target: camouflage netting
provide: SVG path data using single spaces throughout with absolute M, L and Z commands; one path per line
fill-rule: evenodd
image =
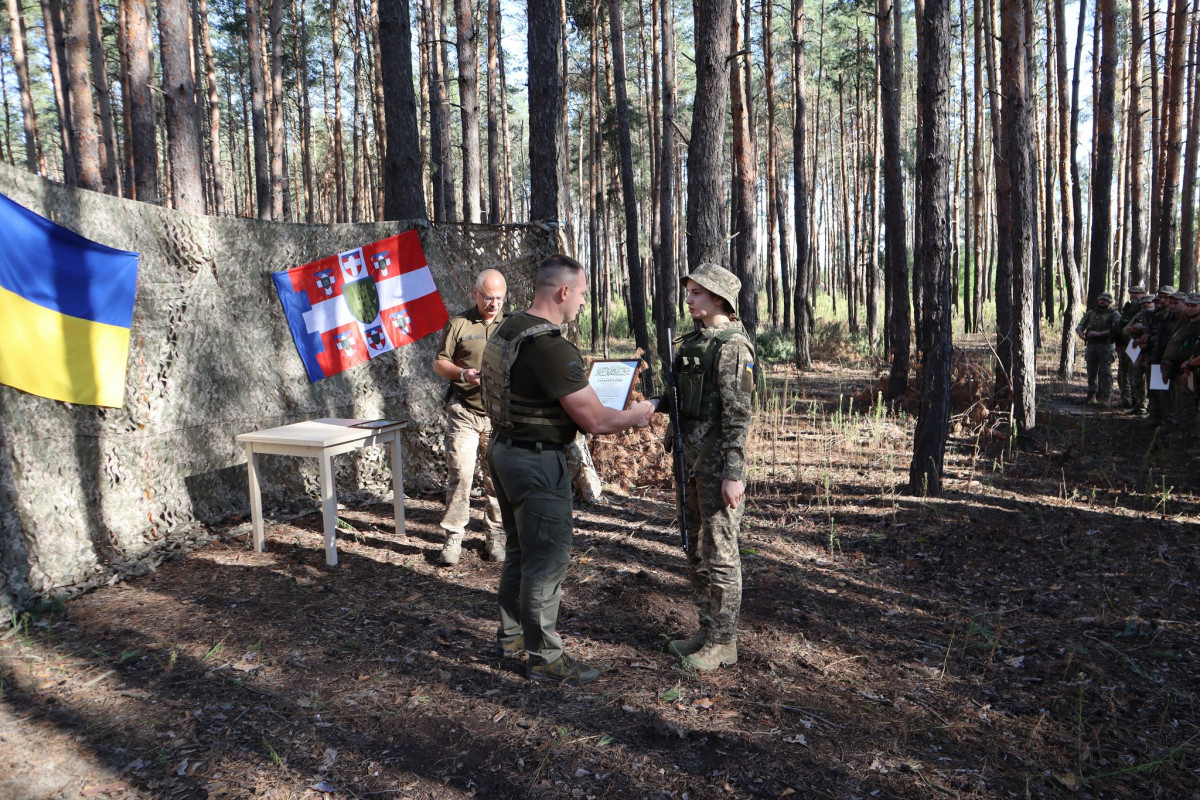
M 532 267 L 556 246 L 552 233 L 537 226 L 429 226 L 425 223 L 303 225 L 190 215 L 67 187 L 0 164 L 0 193 L 97 242 L 142 253 L 123 409 L 101 409 L 47 400 L 0 385 L 0 611 L 6 619 L 9 611 L 144 571 L 170 552 L 204 537 L 200 524 L 249 513 L 244 453 L 234 435 L 317 417 L 406 418 L 412 421 L 404 439 L 405 484 L 414 491 L 440 487 L 444 479 L 441 402 L 444 385 L 431 369 L 437 335 L 311 385 L 293 343 L 269 274 L 418 226 L 432 274 L 451 314 L 467 306 L 476 273 L 489 266 L 508 275 L 511 307 L 524 307 L 530 298 Z M 316 460 L 263 456 L 264 513 L 277 517 L 317 508 Z M 349 502 L 390 496 L 391 484 L 383 448 L 373 448 L 336 460 L 339 498 Z M 38 254 L 25 254 L 35 267 Z

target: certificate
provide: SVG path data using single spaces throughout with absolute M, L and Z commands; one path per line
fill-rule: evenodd
M 1141 348 L 1134 343 L 1134 340 L 1131 339 L 1126 348 L 1125 352 L 1131 362 L 1136 362 L 1141 352 Z
M 1157 364 L 1152 364 L 1150 374 L 1149 389 L 1153 390 L 1162 391 L 1169 390 L 1170 386 L 1170 381 L 1163 378 L 1161 365 Z
M 640 360 L 633 359 L 629 360 L 597 360 L 592 363 L 589 373 L 588 382 L 596 392 L 603 406 L 619 410 L 624 409 L 631 393 L 633 385 L 640 368 Z

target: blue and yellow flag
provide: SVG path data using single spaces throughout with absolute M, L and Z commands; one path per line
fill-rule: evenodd
M 114 249 L 91 241 L 44 218 L 0 194 L 0 382 L 39 396 L 73 403 L 115 407 L 123 407 L 126 370 L 140 254 Z

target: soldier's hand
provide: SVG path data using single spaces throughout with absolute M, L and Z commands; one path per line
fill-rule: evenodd
M 635 422 L 632 427 L 643 428 L 648 426 L 655 411 L 655 404 L 648 400 L 642 400 L 632 405 L 630 410 L 640 412 Z
M 481 382 L 481 370 L 468 368 L 463 371 L 462 375 L 465 382 L 471 385 L 479 386 Z
M 732 508 L 736 508 L 743 498 L 744 492 L 744 482 L 740 480 L 734 480 L 726 479 L 722 481 L 722 497 L 727 507 Z

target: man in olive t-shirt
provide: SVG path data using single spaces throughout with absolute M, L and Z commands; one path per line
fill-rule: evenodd
M 487 506 L 485 523 L 488 532 L 484 555 L 488 561 L 502 561 L 504 556 L 504 544 L 499 509 L 484 457 L 491 428 L 489 420 L 484 410 L 480 385 L 480 370 L 484 347 L 501 322 L 507 287 L 503 275 L 493 268 L 480 272 L 473 290 L 475 305 L 450 319 L 443 330 L 442 340 L 433 365 L 436 373 L 451 383 L 447 400 L 445 444 L 447 463 L 446 511 L 440 524 L 447 533 L 447 539 L 436 561 L 441 565 L 458 564 L 465 529 L 470 517 L 470 496 L 477 464 L 481 466 L 484 492 Z
M 528 678 L 582 684 L 596 680 L 600 672 L 566 655 L 556 624 L 572 540 L 572 502 L 570 477 L 563 450 L 579 430 L 600 435 L 648 425 L 654 406 L 643 400 L 622 411 L 603 406 L 589 382 L 580 351 L 562 335 L 561 326 L 577 318 L 586 298 L 587 276 L 581 264 L 563 254 L 545 258 L 536 273 L 533 303 L 528 310 L 508 316 L 489 340 L 483 356 L 483 399 L 494 430 L 487 454 L 507 541 L 498 592 L 500 622 L 496 650 L 498 657 L 515 657 L 526 651 Z

